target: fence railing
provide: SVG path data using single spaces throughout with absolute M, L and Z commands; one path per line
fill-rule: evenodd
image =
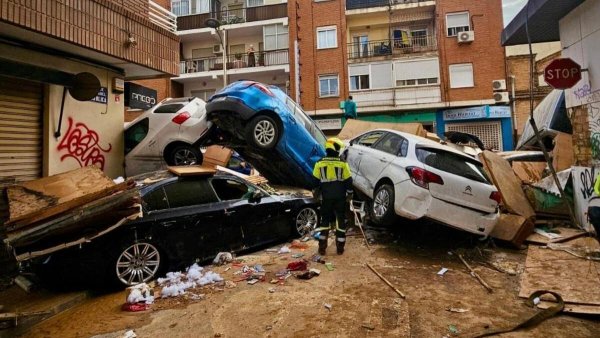
M 403 4 L 416 3 L 428 1 L 433 1 L 431 0 L 346 0 L 346 9 L 348 10 L 364 8 L 376 7 L 387 6 L 391 6 L 399 4 Z
M 348 44 L 348 56 L 350 59 L 357 58 L 364 58 L 389 55 L 405 54 L 414 53 L 418 53 L 436 50 L 437 46 L 435 36 L 412 36 L 414 37 L 380 40 Z
M 179 30 L 185 30 L 203 28 L 207 27 L 205 24 L 205 20 L 209 18 L 214 18 L 219 19 L 222 25 L 266 20 L 287 17 L 287 3 L 252 7 L 234 9 L 230 9 L 223 11 L 219 11 L 207 13 L 201 13 L 177 17 L 177 26 Z
M 289 63 L 289 53 L 287 49 L 281 49 L 283 50 L 262 51 L 251 53 L 236 53 L 231 55 L 227 55 L 227 69 L 234 69 L 254 67 L 260 67 L 276 65 L 284 65 Z M 180 74 L 203 72 L 223 69 L 223 56 L 212 56 L 210 57 L 187 59 L 180 62 Z
M 176 15 L 175 15 L 153 1 L 149 0 L 149 18 L 151 22 L 174 33 L 177 31 L 177 19 Z

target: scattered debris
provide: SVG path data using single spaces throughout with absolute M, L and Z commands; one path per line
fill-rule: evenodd
M 123 338 L 136 338 L 137 336 L 134 331 L 135 330 L 130 330 L 126 331 L 122 337 Z
M 450 270 L 447 268 L 440 268 L 442 269 L 438 271 L 437 274 L 437 275 L 442 276 L 448 271 Z
M 303 271 L 307 269 L 307 262 L 304 260 L 297 260 L 299 261 L 294 261 L 289 263 L 287 266 L 287 270 L 292 271 Z
M 295 259 L 303 257 L 305 255 L 302 253 L 296 253 L 298 254 L 294 254 L 290 257 L 295 258 L 297 258 Z
M 375 330 L 375 327 L 369 324 L 365 324 L 367 323 L 363 324 L 362 323 L 361 327 L 367 329 L 371 331 Z
M 385 283 L 391 288 L 399 295 L 403 298 L 406 298 L 406 296 L 399 290 L 395 287 L 373 267 L 368 263 L 366 265 Z
M 464 313 L 469 311 L 468 309 L 458 308 L 449 307 L 445 309 L 447 311 L 455 313 Z
M 219 252 L 213 261 L 213 264 L 218 266 L 219 265 L 223 265 L 225 264 L 233 261 L 233 254 L 229 252 Z
M 273 293 L 277 290 L 273 287 L 272 287 L 268 289 L 269 293 Z
M 322 257 L 322 256 L 316 254 L 312 256 L 311 259 L 313 262 L 317 262 L 323 264 L 327 263 L 326 262 Z
M 290 253 L 291 251 L 288 246 L 284 246 L 279 249 L 278 254 L 281 254 Z
M 461 254 L 457 254 L 459 258 L 467 268 L 470 272 L 471 276 L 472 276 L 477 279 L 480 283 L 481 284 L 486 288 L 489 293 L 493 293 L 493 289 L 476 273 L 464 259 Z
M 329 262 L 327 262 L 326 264 L 325 262 L 325 267 L 326 267 L 328 271 L 333 271 L 334 269 L 333 263 Z
M 248 281 L 247 284 L 252 285 L 253 285 L 259 282 L 259 279 L 252 279 Z
M 149 309 L 149 305 L 148 305 L 144 303 L 136 303 L 132 304 L 128 303 L 124 303 L 121 308 L 123 310 L 121 311 L 135 312 L 144 311 L 148 309 Z
M 324 307 L 330 311 L 332 310 L 332 305 L 327 303 L 324 303 Z
M 296 239 L 294 240 L 293 240 L 290 246 L 290 248 L 299 249 L 307 249 L 309 245 Z
M 228 288 L 233 288 L 237 287 L 237 284 L 235 282 L 231 281 L 226 281 L 225 283 L 225 287 Z
M 125 301 L 129 304 L 143 303 L 148 305 L 154 302 L 153 290 L 149 286 L 149 285 L 145 283 L 141 283 L 127 288 L 128 294 Z
M 212 271 L 203 272 L 204 268 L 195 263 L 187 269 L 187 273 L 175 272 L 170 272 L 166 274 L 166 278 L 159 278 L 157 281 L 159 285 L 163 287 L 160 293 L 162 298 L 171 297 L 175 297 L 184 294 L 186 289 L 198 286 L 202 286 L 213 283 L 223 281 L 223 278 L 218 274 Z
M 28 293 L 32 290 L 34 286 L 33 282 L 32 282 L 24 276 L 22 275 L 18 275 L 18 276 L 14 278 L 14 283 L 26 292 Z
M 448 327 L 449 332 L 453 334 L 458 334 L 460 332 L 456 326 L 457 325 L 450 324 Z

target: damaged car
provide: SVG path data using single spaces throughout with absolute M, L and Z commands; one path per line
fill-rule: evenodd
M 351 140 L 344 155 L 351 169 L 355 189 L 370 201 L 370 214 L 374 222 L 382 224 L 392 224 L 397 215 L 411 220 L 425 218 L 479 235 L 488 235 L 497 223 L 499 216 L 500 193 L 488 178 L 481 163 L 476 159 L 451 147 L 411 134 L 392 130 L 380 129 L 367 132 Z
M 224 88 L 210 98 L 206 106 L 208 118 L 226 135 L 226 145 L 236 151 L 273 184 L 283 184 L 312 189 L 318 182 L 312 175 L 314 164 L 325 155 L 325 136 L 315 123 L 295 102 L 276 86 L 267 85 L 253 81 L 237 81 Z
M 237 176 L 222 173 L 186 175 L 179 176 L 166 171 L 137 177 L 142 201 L 143 217 L 128 222 L 116 229 L 84 245 L 59 251 L 41 260 L 37 267 L 42 277 L 65 276 L 76 278 L 80 274 L 86 277 L 88 281 L 96 279 L 122 285 L 132 285 L 153 280 L 162 273 L 183 268 L 194 262 L 207 262 L 221 252 L 239 252 L 269 244 L 286 241 L 290 238 L 309 234 L 318 225 L 318 204 L 310 192 L 300 189 L 289 190 L 280 194 L 273 194 Z

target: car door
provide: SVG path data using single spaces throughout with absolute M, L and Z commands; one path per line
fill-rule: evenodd
M 373 194 L 373 189 L 367 175 L 371 174 L 369 166 L 378 161 L 376 157 L 377 151 L 371 147 L 387 132 L 383 131 L 373 131 L 365 134 L 352 141 L 352 145 L 348 150 L 347 160 L 353 176 L 353 184 L 360 190 L 370 196 Z
M 399 135 L 391 132 L 386 132 L 383 136 L 366 151 L 360 164 L 360 170 L 365 177 L 365 181 L 368 186 L 369 191 L 373 191 L 375 186 L 385 172 L 389 171 L 389 168 L 393 162 L 396 166 L 403 161 L 397 157 L 400 154 L 402 145 L 404 145 L 405 152 L 407 147 L 406 139 Z M 396 177 L 396 173 L 386 173 L 385 177 Z
M 290 98 L 286 98 L 286 106 L 288 109 L 292 118 L 289 119 L 289 124 L 286 126 L 287 130 L 285 131 L 286 149 L 288 153 L 293 154 L 292 158 L 302 167 L 308 172 L 312 172 L 311 164 L 314 164 L 317 160 L 318 155 L 320 155 L 316 148 L 316 140 L 310 140 L 314 137 L 311 135 L 312 121 Z
M 158 153 L 156 142 L 152 140 L 156 132 L 152 127 L 149 117 L 144 117 L 139 120 L 134 122 L 125 129 L 124 136 L 125 145 L 124 149 L 125 153 L 125 169 L 127 177 L 159 169 L 159 165 L 157 165 L 156 161 Z
M 495 211 L 497 206 L 497 202 L 491 198 L 492 192 L 498 191 L 489 181 L 480 162 L 465 155 L 458 154 L 453 152 L 438 148 L 419 146 L 415 149 L 418 160 L 423 163 L 424 169 L 442 177 L 443 184 L 435 183 L 429 183 L 429 191 L 433 197 L 456 205 L 465 207 L 490 213 Z
M 180 177 L 162 184 L 143 196 L 145 206 L 149 211 L 148 216 L 152 218 L 155 228 L 156 238 L 162 242 L 162 246 L 172 254 L 187 263 L 197 260 L 204 260 L 213 256 L 220 251 L 224 250 L 226 243 L 222 240 L 221 231 L 221 224 L 223 217 L 223 210 L 218 205 L 216 196 L 205 178 L 184 179 Z
M 283 219 L 281 211 L 282 203 L 275 198 L 263 192 L 260 200 L 254 200 L 252 197 L 255 191 L 260 189 L 233 177 L 227 177 L 225 178 L 212 178 L 211 183 L 219 199 L 225 208 L 225 212 L 224 231 L 236 234 L 240 232 L 241 236 L 228 236 L 231 251 L 235 251 L 273 241 L 279 237 L 283 223 Z

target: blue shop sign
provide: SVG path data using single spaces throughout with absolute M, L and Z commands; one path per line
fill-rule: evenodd
M 444 121 L 467 120 L 475 119 L 496 118 L 511 118 L 510 106 L 490 106 L 486 105 L 484 106 L 470 107 L 457 109 L 445 110 L 443 113 L 443 117 Z
M 94 102 L 105 104 L 109 103 L 108 102 L 107 88 L 105 87 L 100 87 L 98 94 L 97 93 L 96 97 L 92 98 L 91 101 Z

